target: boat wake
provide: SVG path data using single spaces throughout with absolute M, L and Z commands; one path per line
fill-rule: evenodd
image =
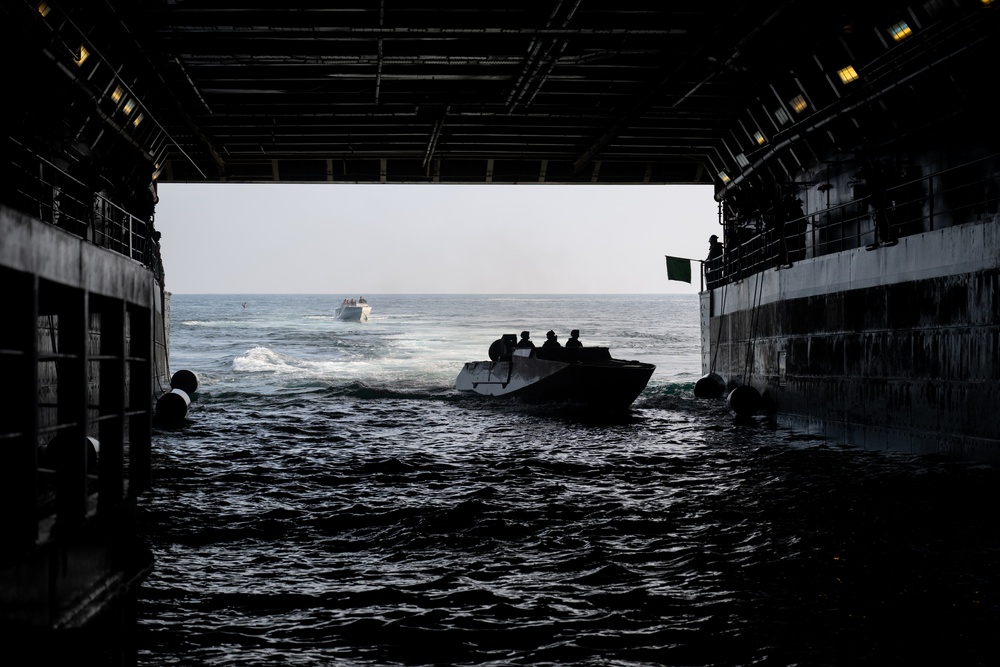
M 322 366 L 326 366 L 330 362 L 310 362 L 291 355 L 283 354 L 262 346 L 258 346 L 249 350 L 243 355 L 236 357 L 232 364 L 234 372 L 262 372 L 303 374 L 311 371 L 318 372 Z

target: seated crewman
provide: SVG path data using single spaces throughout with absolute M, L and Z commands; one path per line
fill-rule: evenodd
M 551 330 L 549 330 L 546 335 L 546 340 L 543 344 L 543 348 L 562 347 L 557 339 L 557 335 Z
M 582 344 L 579 339 L 579 330 L 572 330 L 570 336 L 565 345 L 566 348 L 575 347 L 582 347 Z

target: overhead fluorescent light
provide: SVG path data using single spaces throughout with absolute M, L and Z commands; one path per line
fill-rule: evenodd
M 729 182 L 730 181 L 730 177 L 728 175 L 725 171 L 719 171 L 718 175 L 720 179 L 724 184 Z
M 849 65 L 837 71 L 837 73 L 842 83 L 849 83 L 858 79 L 859 75 L 853 67 Z
M 131 114 L 131 113 L 135 108 L 136 104 L 134 100 L 130 99 L 126 101 L 126 102 L 123 108 L 123 112 L 127 115 Z
M 899 42 L 912 35 L 912 30 L 905 21 L 901 21 L 887 28 L 889 34 L 895 42 Z
M 85 60 L 90 56 L 89 52 L 84 45 L 81 45 L 74 57 L 74 60 L 77 66 L 81 66 Z
M 124 91 L 123 87 L 119 85 L 114 90 L 111 95 L 112 100 L 116 103 L 120 102 L 124 95 Z
M 764 136 L 761 131 L 754 132 L 753 138 L 758 145 L 763 145 L 766 141 Z
M 806 109 L 808 105 L 803 95 L 798 95 L 788 102 L 792 108 L 796 113 L 800 113 Z
M 736 155 L 736 160 L 738 165 L 743 168 L 747 167 L 750 163 L 744 153 L 739 153 L 741 154 Z
M 47 17 L 51 10 L 51 7 L 48 3 L 43 1 L 37 5 L 37 10 L 42 17 Z

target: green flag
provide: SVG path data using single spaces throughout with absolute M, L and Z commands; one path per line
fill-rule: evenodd
M 668 280 L 673 280 L 691 283 L 691 262 L 689 259 L 666 256 L 666 263 Z

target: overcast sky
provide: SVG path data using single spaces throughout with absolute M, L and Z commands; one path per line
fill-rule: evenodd
M 698 265 L 692 265 L 693 285 L 667 280 L 664 255 L 704 259 L 710 235 L 720 230 L 711 186 L 609 185 L 404 185 L 160 184 L 154 225 L 160 231 L 167 290 L 176 293 L 256 294 L 261 293 L 376 294 L 492 293 L 557 294 L 695 293 L 699 288 Z

